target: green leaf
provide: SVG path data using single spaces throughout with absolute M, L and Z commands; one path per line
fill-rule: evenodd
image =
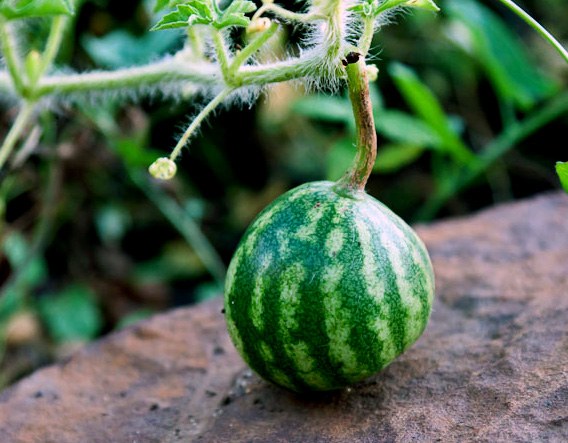
M 401 64 L 396 63 L 389 66 L 389 71 L 402 95 L 411 108 L 441 139 L 441 147 L 457 161 L 464 164 L 475 160 L 475 157 L 454 130 L 451 120 L 446 116 L 440 103 L 434 95 L 419 79 L 412 70 Z
M 179 35 L 175 33 L 165 34 L 147 33 L 141 36 L 136 36 L 124 30 L 117 30 L 98 38 L 91 36 L 84 36 L 81 41 L 82 44 L 89 56 L 100 66 L 114 69 L 147 63 L 166 53 L 177 45 L 180 41 Z
M 327 156 L 327 173 L 326 175 L 328 180 L 334 181 L 338 179 L 344 174 L 348 167 L 352 164 L 356 151 L 352 138 L 353 137 L 346 137 L 341 139 L 340 139 L 332 145 Z
M 293 104 L 293 111 L 303 116 L 326 122 L 350 124 L 353 120 L 352 110 L 349 101 L 344 98 L 324 95 L 312 95 L 300 99 Z
M 441 146 L 441 139 L 434 130 L 421 120 L 417 118 L 399 111 L 378 110 L 374 113 L 375 125 L 378 132 L 393 141 L 404 144 L 415 146 L 437 148 Z
M 74 15 L 75 12 L 73 2 L 69 0 L 15 0 L 11 1 L 5 0 L 0 3 L 0 14 L 9 19 L 17 19 L 33 17 L 38 17 L 58 15 Z
M 244 15 L 256 10 L 256 6 L 253 2 L 246 0 L 235 0 L 221 13 L 214 11 L 210 2 L 206 0 L 191 0 L 181 4 L 176 4 L 176 10 L 165 15 L 151 30 L 157 30 L 181 28 L 198 24 L 212 25 L 218 29 L 234 26 L 246 27 L 250 23 L 250 19 Z
M 86 286 L 75 285 L 67 288 L 61 292 L 45 296 L 39 300 L 39 305 L 38 305 L 40 316 L 53 339 L 60 343 L 68 341 L 85 341 L 90 340 L 96 337 L 102 328 L 102 313 L 93 294 Z
M 477 2 L 469 0 L 451 0 L 446 7 L 449 14 L 464 24 L 469 32 L 464 39 L 463 35 L 451 39 L 469 53 L 475 56 L 498 92 L 503 97 L 513 101 L 522 109 L 526 110 L 532 106 L 538 101 L 552 94 L 557 88 L 551 78 L 544 75 L 538 70 L 530 59 L 519 37 L 495 14 Z
M 170 6 L 169 1 L 170 0 L 156 0 L 156 3 L 154 8 L 154 12 L 158 12 Z
M 8 260 L 14 273 L 15 280 L 10 280 L 0 287 L 0 323 L 15 312 L 23 307 L 26 301 L 26 297 L 32 288 L 44 282 L 48 275 L 46 262 L 43 257 L 37 255 L 33 255 L 30 246 L 24 236 L 17 232 L 11 232 L 4 240 L 3 244 L 0 245 L 0 252 L 4 254 Z
M 156 0 L 156 3 L 154 8 L 154 12 L 159 12 L 167 8 L 173 8 L 180 4 L 188 3 L 187 2 L 187 0 Z
M 223 11 L 219 19 L 214 22 L 214 26 L 218 29 L 220 29 L 231 26 L 247 27 L 250 22 L 250 18 L 246 17 L 245 14 L 257 10 L 256 6 L 253 2 L 246 0 L 235 0 Z
M 377 157 L 373 170 L 374 172 L 387 173 L 393 173 L 406 166 L 412 163 L 420 157 L 424 151 L 424 147 L 402 144 L 389 144 L 380 148 Z
M 46 264 L 42 257 L 36 256 L 30 256 L 30 246 L 24 237 L 16 231 L 5 238 L 2 249 L 13 269 L 22 273 L 20 279 L 21 283 L 27 286 L 32 286 L 40 283 L 46 278 L 47 274 Z
M 556 165 L 556 171 L 560 179 L 561 184 L 564 190 L 568 193 L 568 162 L 557 162 Z
M 185 4 L 177 5 L 176 10 L 164 15 L 160 21 L 155 26 L 151 28 L 151 31 L 169 29 L 182 28 L 198 24 L 211 24 L 213 21 L 213 12 L 212 12 L 209 4 L 204 0 L 193 0 Z
M 439 12 L 440 8 L 431 0 L 408 0 L 402 5 L 406 7 L 428 10 L 426 11 Z

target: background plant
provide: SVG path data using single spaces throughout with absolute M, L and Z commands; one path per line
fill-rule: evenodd
M 357 41 L 380 71 L 374 93 L 377 129 L 380 137 L 379 159 L 368 189 L 407 219 L 430 219 L 437 215 L 464 213 L 484 205 L 559 186 L 553 167 L 565 147 L 546 140 L 563 140 L 568 105 L 565 64 L 516 18 L 493 2 L 441 1 L 442 16 L 416 12 L 373 38 L 369 23 L 377 8 L 402 2 L 352 3 L 362 25 L 348 42 L 320 38 L 316 29 L 296 65 L 263 69 L 245 63 L 246 49 L 229 57 L 229 49 L 248 47 L 259 63 L 295 56 L 311 22 L 320 24 L 317 10 L 305 14 L 304 6 L 257 5 L 266 17 L 282 16 L 280 24 L 259 19 L 245 32 L 255 14 L 249 1 L 203 9 L 200 2 L 129 2 L 131 14 L 119 16 L 124 7 L 101 1 L 77 3 L 62 0 L 45 2 L 2 1 L 2 47 L 7 70 L 0 74 L 0 90 L 4 99 L 6 136 L 1 149 L 0 232 L 3 255 L 0 265 L 0 327 L 9 353 L 3 364 L 6 382 L 73 345 L 171 304 L 183 304 L 217 294 L 226 264 L 245 225 L 264 204 L 294 184 L 324 177 L 337 178 L 353 155 L 351 143 L 353 127 L 350 106 L 342 95 L 338 63 Z M 162 184 L 150 179 L 145 170 L 156 158 L 169 155 L 171 145 L 183 146 L 187 114 L 199 117 L 211 99 L 249 104 L 262 92 L 268 93 L 251 112 L 242 107 L 216 115 L 179 161 L 176 180 Z M 561 0 L 526 4 L 559 38 L 566 38 L 566 7 Z M 266 89 L 267 83 L 288 78 L 303 79 Z M 304 89 L 340 93 L 304 96 Z M 144 32 L 151 27 L 181 29 Z M 398 18 L 390 12 L 380 22 Z M 197 26 L 186 28 L 188 18 Z

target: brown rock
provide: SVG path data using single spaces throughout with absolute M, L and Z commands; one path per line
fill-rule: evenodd
M 419 342 L 380 374 L 343 392 L 300 397 L 264 382 L 247 370 L 234 350 L 225 331 L 220 299 L 163 314 L 96 342 L 61 363 L 39 371 L 0 394 L 0 442 L 114 443 L 179 442 L 368 442 L 407 441 L 568 442 L 568 195 L 552 194 L 527 201 L 498 207 L 468 218 L 443 222 L 418 229 L 431 251 L 437 278 L 437 299 L 429 327 Z

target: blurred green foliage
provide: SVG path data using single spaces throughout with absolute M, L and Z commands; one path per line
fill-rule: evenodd
M 0 358 L 0 384 L 10 382 L 69 350 L 69 343 L 82 343 L 169 307 L 189 304 L 221 294 L 224 268 L 249 221 L 271 200 L 289 188 L 309 180 L 339 178 L 354 156 L 354 126 L 349 102 L 344 95 L 306 94 L 297 85 L 276 85 L 251 109 L 237 108 L 223 111 L 211 118 L 183 156 L 175 181 L 159 184 L 145 173 L 151 161 L 168 153 L 188 119 L 202 104 L 200 97 L 188 100 L 182 89 L 174 100 L 148 99 L 136 104 L 125 94 L 86 101 L 75 107 L 62 106 L 42 111 L 34 142 L 30 135 L 29 159 L 0 183 Z M 491 1 L 445 0 L 440 15 L 417 13 L 399 19 L 375 37 L 371 59 L 379 68 L 379 79 L 373 86 L 374 117 L 379 138 L 379 156 L 367 190 L 409 221 L 464 214 L 489 205 L 560 187 L 553 165 L 568 156 L 564 142 L 568 118 L 567 71 L 554 54 L 514 17 Z M 146 32 L 158 19 L 152 1 L 127 0 L 123 2 L 83 1 L 74 29 L 58 62 L 79 70 L 138 65 L 180 47 L 183 34 Z M 564 0 L 526 1 L 525 6 L 562 39 L 568 40 L 564 21 L 568 8 Z M 36 28 L 30 26 L 22 38 L 42 39 Z M 568 188 L 565 163 L 556 165 L 563 184 Z M 10 108 L 5 102 L 2 129 L 8 128 Z

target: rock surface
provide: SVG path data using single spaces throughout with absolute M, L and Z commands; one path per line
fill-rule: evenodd
M 498 207 L 468 218 L 437 223 L 418 230 L 430 250 L 437 276 L 437 297 L 430 324 L 419 342 L 380 374 L 352 388 L 337 393 L 299 397 L 264 382 L 247 370 L 232 346 L 225 331 L 220 299 L 162 314 L 96 342 L 59 364 L 40 370 L 0 394 L 0 442 L 82 443 L 211 442 L 368 442 L 409 441 L 568 442 L 568 195 L 551 194 L 534 199 Z

